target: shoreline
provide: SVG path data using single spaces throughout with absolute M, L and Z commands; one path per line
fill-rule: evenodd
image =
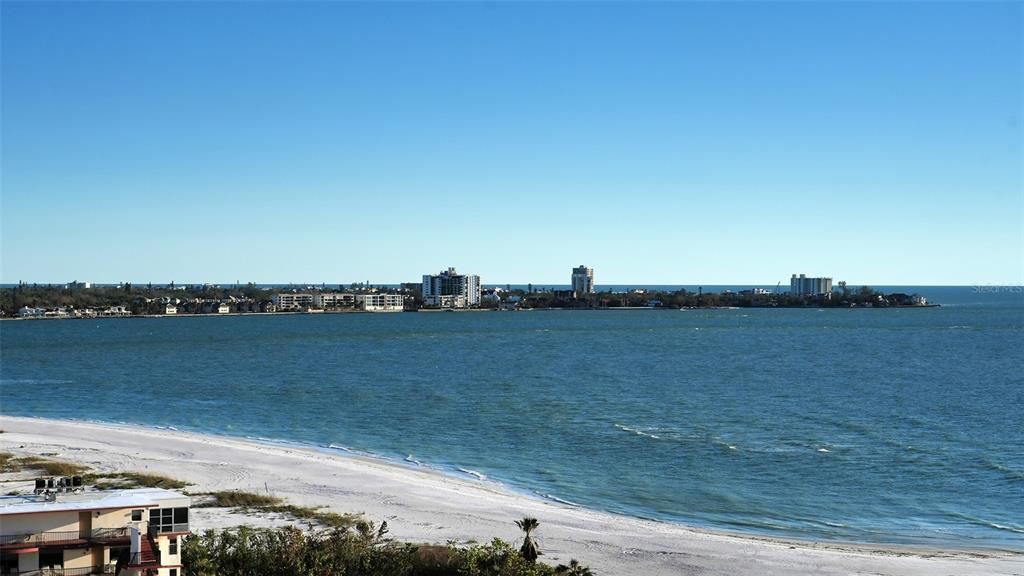
M 132 470 L 162 473 L 194 483 L 191 492 L 223 489 L 270 490 L 296 504 L 330 507 L 333 511 L 363 513 L 373 521 L 387 520 L 394 536 L 410 542 L 485 541 L 497 536 L 515 543 L 519 532 L 511 521 L 526 514 L 538 517 L 545 562 L 556 563 L 575 558 L 602 574 L 676 574 L 686 570 L 710 574 L 846 574 L 857 572 L 899 575 L 928 574 L 1024 574 L 1024 552 L 970 547 L 948 549 L 896 544 L 869 544 L 791 539 L 694 527 L 615 514 L 561 503 L 542 496 L 518 492 L 496 482 L 465 479 L 437 468 L 406 465 L 388 458 L 335 448 L 282 441 L 242 438 L 143 426 L 0 415 L 0 450 L 49 455 L 106 471 Z M 205 528 L 197 518 L 196 531 Z

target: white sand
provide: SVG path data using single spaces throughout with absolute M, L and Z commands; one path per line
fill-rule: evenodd
M 299 505 L 327 506 L 338 512 L 360 512 L 376 522 L 387 520 L 394 538 L 429 543 L 487 541 L 496 536 L 516 543 L 521 535 L 513 520 L 529 515 L 540 519 L 538 534 L 546 562 L 557 563 L 576 558 L 602 575 L 760 575 L 771 574 L 841 575 L 1024 575 L 1024 553 L 985 551 L 947 551 L 912 548 L 797 542 L 732 535 L 575 508 L 517 494 L 489 482 L 455 478 L 433 471 L 412 469 L 368 458 L 320 453 L 316 450 L 264 444 L 233 438 L 147 428 L 0 416 L 0 451 L 48 456 L 84 464 L 100 471 L 134 471 L 164 474 L 194 483 L 191 492 L 233 489 L 271 493 Z M 287 519 L 257 518 L 210 509 L 195 509 L 191 522 L 193 531 L 238 524 L 269 525 L 287 523 Z

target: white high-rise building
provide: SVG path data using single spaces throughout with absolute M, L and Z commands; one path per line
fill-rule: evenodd
M 449 268 L 435 275 L 423 275 L 422 290 L 422 295 L 425 305 L 448 308 L 466 308 L 479 305 L 481 297 L 480 280 L 478 275 L 459 275 L 454 268 Z
M 592 294 L 594 291 L 593 269 L 580 264 L 580 266 L 572 269 L 571 283 L 572 289 L 576 297 L 588 294 Z
M 804 274 L 797 275 L 793 273 L 791 280 L 790 292 L 794 294 L 805 296 L 809 295 L 813 296 L 825 294 L 830 294 L 832 291 L 832 278 L 824 277 L 808 277 Z

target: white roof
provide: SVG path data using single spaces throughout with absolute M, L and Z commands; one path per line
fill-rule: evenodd
M 47 502 L 43 496 L 27 495 L 0 497 L 0 515 L 69 511 L 167 506 L 189 506 L 190 499 L 178 492 L 159 488 L 139 488 L 133 489 L 106 491 L 87 491 L 79 494 L 67 493 L 57 494 L 56 501 Z

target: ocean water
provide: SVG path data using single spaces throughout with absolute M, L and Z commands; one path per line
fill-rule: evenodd
M 366 452 L 410 466 L 424 465 L 469 478 L 481 476 L 519 491 L 617 513 L 714 528 L 798 538 L 956 547 L 1024 548 L 1024 293 L 1014 288 L 911 288 L 945 305 L 928 309 L 786 309 L 480 312 L 28 321 L 0 323 L 0 414 L 131 423 L 311 444 Z

